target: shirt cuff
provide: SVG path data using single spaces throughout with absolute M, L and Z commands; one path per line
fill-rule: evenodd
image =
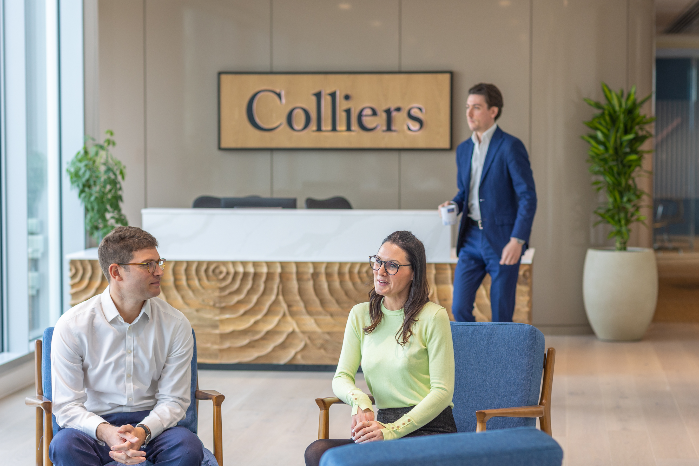
M 107 423 L 108 422 L 98 415 L 94 415 L 89 417 L 83 426 L 83 432 L 98 441 L 102 441 L 97 438 L 97 433 L 96 431 L 99 425 L 103 423 Z
M 153 415 L 154 414 L 150 414 L 144 418 L 139 424 L 144 424 L 150 429 L 151 433 L 151 441 L 165 430 L 164 426 L 158 417 Z

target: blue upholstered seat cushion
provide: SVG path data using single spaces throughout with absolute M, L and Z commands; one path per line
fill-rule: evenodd
M 476 428 L 475 412 L 479 410 L 537 405 L 539 400 L 545 345 L 543 333 L 531 325 L 512 323 L 461 323 L 451 322 L 455 359 L 455 370 L 454 415 L 458 432 L 474 432 Z M 487 425 L 488 430 L 536 425 L 536 418 L 492 418 Z
M 51 362 L 51 350 L 52 338 L 54 330 L 54 327 L 49 327 L 44 330 L 42 341 L 42 389 L 45 397 L 52 401 L 52 385 Z M 56 434 L 60 429 L 56 421 L 55 415 L 52 415 L 53 434 Z
M 328 450 L 321 458 L 320 466 L 423 466 L 427 465 L 456 466 L 476 465 L 481 466 L 561 466 L 563 457 L 563 451 L 556 441 L 545 433 L 534 428 L 521 428 L 490 431 L 479 433 L 474 432 L 436 435 L 407 438 L 384 442 L 372 442 L 360 445 L 347 445 Z
M 193 342 L 193 353 L 191 366 L 190 403 L 186 412 L 185 418 L 176 424 L 187 428 L 195 434 L 197 434 L 198 423 L 195 394 L 197 386 L 198 375 L 197 370 L 197 352 L 196 337 L 193 330 L 192 332 Z

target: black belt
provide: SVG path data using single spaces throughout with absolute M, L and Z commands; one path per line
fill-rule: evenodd
M 468 223 L 469 225 L 478 227 L 478 228 L 482 230 L 483 228 L 482 220 L 475 220 L 470 217 L 467 217 Z

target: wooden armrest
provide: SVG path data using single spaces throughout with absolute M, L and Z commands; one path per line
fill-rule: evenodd
M 52 411 L 52 402 L 48 398 L 38 395 L 33 396 L 25 398 L 25 405 L 33 407 L 40 408 L 46 412 L 51 413 Z
M 328 397 L 324 398 L 316 398 L 315 401 L 321 411 L 329 409 L 330 406 L 337 403 L 344 403 L 343 401 L 336 397 Z
M 325 398 L 316 398 L 315 401 L 320 410 L 319 417 L 318 439 L 325 439 L 329 438 L 329 409 L 331 405 L 338 403 L 345 403 L 337 397 L 327 397 Z M 373 396 L 369 394 L 370 401 L 375 405 L 375 400 Z
M 216 390 L 201 390 L 197 389 L 195 392 L 195 400 L 211 400 L 213 403 L 213 437 L 214 455 L 219 465 L 223 466 L 222 437 L 222 423 L 221 406 L 226 397 Z
M 213 401 L 214 406 L 221 406 L 226 397 L 217 391 L 213 390 L 195 390 L 195 399 L 200 400 L 209 400 Z
M 345 402 L 336 397 L 327 397 L 325 398 L 315 398 L 316 403 L 321 411 L 328 410 L 332 404 L 343 403 Z M 373 405 L 375 404 L 375 400 L 373 396 L 369 394 L 369 398 Z
M 476 432 L 482 432 L 486 430 L 486 422 L 493 417 L 516 417 L 539 418 L 544 416 L 545 410 L 543 406 L 535 405 L 537 406 L 531 406 L 510 408 L 506 408 L 483 410 L 476 411 L 477 425 Z
M 49 458 L 49 451 L 48 447 L 53 437 L 52 418 L 52 401 L 41 395 L 30 396 L 25 398 L 25 405 L 36 408 L 36 441 L 37 453 L 36 458 L 37 464 L 42 464 L 45 466 L 53 466 Z

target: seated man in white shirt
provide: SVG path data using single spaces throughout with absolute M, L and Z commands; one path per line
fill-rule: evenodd
M 157 250 L 157 240 L 151 235 L 137 227 L 117 227 L 101 241 L 98 251 L 100 265 L 110 284 L 104 292 L 72 308 L 59 319 L 54 330 L 51 354 L 53 405 L 57 423 L 62 427 L 50 444 L 50 459 L 57 465 L 103 465 L 115 460 L 124 464 L 138 464 L 146 460 L 159 465 L 199 465 L 203 458 L 203 447 L 196 435 L 184 427 L 176 426 L 185 416 L 190 400 L 193 339 L 190 323 L 182 313 L 158 298 L 164 262 Z

